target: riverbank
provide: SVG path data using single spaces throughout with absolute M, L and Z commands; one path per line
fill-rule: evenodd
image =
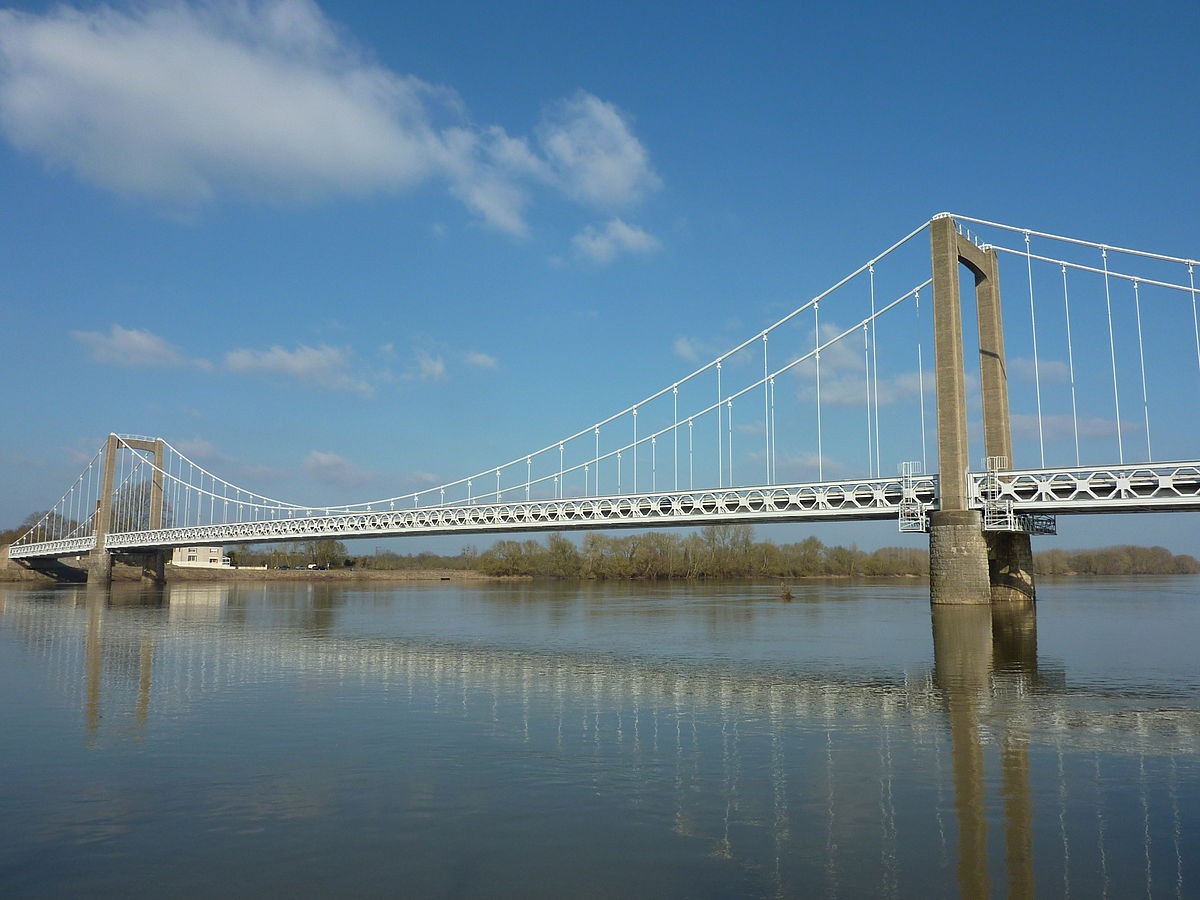
M 349 581 L 398 582 L 427 581 L 492 581 L 509 580 L 485 574 L 475 570 L 447 569 L 395 570 L 381 570 L 350 568 L 335 568 L 322 570 L 306 569 L 273 569 L 225 567 L 217 568 L 179 567 L 168 564 L 166 574 L 168 581 L 179 582 L 251 581 L 292 582 L 340 582 Z
M 472 570 L 434 568 L 417 570 L 377 570 L 350 568 L 338 568 L 325 570 L 240 568 L 232 567 L 208 568 L 175 566 L 168 563 L 166 570 L 167 581 L 171 583 L 200 582 L 350 582 L 463 582 L 529 580 L 523 577 L 499 577 Z M 63 582 L 86 581 L 86 570 L 83 563 L 65 563 L 52 573 L 37 571 L 7 558 L 6 554 L 0 557 L 0 583 L 54 584 Z M 112 573 L 113 582 L 136 582 L 142 578 L 142 568 L 115 562 Z

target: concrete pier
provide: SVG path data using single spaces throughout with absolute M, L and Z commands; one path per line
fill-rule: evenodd
M 1008 532 L 992 532 L 985 535 L 987 547 L 991 600 L 995 603 L 1021 602 L 1028 603 L 1036 600 L 1031 539 L 1029 534 Z
M 987 605 L 993 599 L 989 573 L 988 550 L 982 529 L 982 516 L 978 510 L 944 510 L 930 514 L 930 594 L 932 604 Z
M 88 555 L 87 564 L 87 585 L 106 587 L 111 584 L 113 563 L 112 555 L 109 551 L 101 549 L 95 549 Z

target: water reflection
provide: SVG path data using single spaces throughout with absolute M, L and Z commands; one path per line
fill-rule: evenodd
M 984 711 L 993 677 L 1015 679 L 1022 693 L 1028 691 L 1037 674 L 1036 615 L 1032 604 L 1016 603 L 985 607 L 932 606 L 932 621 L 935 682 L 943 692 L 952 741 L 956 809 L 959 826 L 958 879 L 963 897 L 987 897 L 991 892 L 988 859 L 987 785 L 983 733 Z M 1017 722 L 1006 718 L 999 724 L 1002 728 L 1000 758 L 1004 812 L 1005 857 L 1009 896 L 1030 897 L 1035 896 L 1032 841 L 1032 809 L 1028 739 Z
M 393 720 L 404 745 L 460 722 L 475 737 L 461 749 L 462 761 L 492 753 L 505 760 L 505 780 L 489 789 L 513 791 L 516 807 L 550 784 L 619 806 L 632 822 L 662 823 L 660 854 L 672 853 L 671 835 L 752 880 L 750 893 L 899 894 L 1034 895 L 1036 891 L 1116 895 L 1169 883 L 1168 893 L 1185 894 L 1185 824 L 1196 822 L 1200 715 L 1194 702 L 1150 703 L 1084 685 L 1069 687 L 1062 669 L 1039 663 L 1037 624 L 1032 607 L 932 608 L 932 652 L 925 665 L 886 673 L 845 666 L 830 672 L 808 662 L 801 630 L 794 662 L 731 664 L 726 644 L 684 655 L 619 655 L 458 640 L 451 634 L 412 633 L 394 622 L 394 594 L 191 585 L 129 594 L 66 589 L 46 594 L 0 590 L 0 637 L 10 637 L 82 711 L 86 744 L 111 749 L 179 719 L 200 716 L 210 703 L 247 703 L 247 716 L 267 716 L 288 734 L 301 727 L 310 743 L 325 729 L 350 742 Z M 721 613 L 707 602 L 690 611 L 630 595 L 606 606 L 602 598 L 493 594 L 471 606 L 526 625 L 545 619 L 555 627 L 644 617 L 684 628 L 690 614 L 724 641 L 751 639 L 757 618 L 777 613 L 748 603 Z M 304 725 L 267 690 L 281 684 L 305 699 Z M 273 805 L 223 803 L 203 814 L 254 818 Z M 368 791 L 385 793 L 398 775 L 383 768 L 369 771 Z M 331 787 L 297 784 L 278 787 L 293 798 Z M 562 801 L 536 812 L 561 828 Z M 824 615 L 855 615 L 847 604 Z

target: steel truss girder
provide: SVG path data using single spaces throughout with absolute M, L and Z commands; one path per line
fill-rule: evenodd
M 987 501 L 1011 503 L 1016 512 L 1031 514 L 1059 514 L 1104 512 L 1200 511 L 1200 461 L 1177 461 L 1173 462 L 1038 470 L 1018 470 L 969 474 L 972 505 L 984 507 Z
M 9 555 L 11 559 L 40 557 L 55 557 L 80 554 L 94 550 L 96 546 L 96 539 L 94 535 L 19 545 L 15 544 L 9 547 Z
M 907 488 L 899 478 L 679 492 L 666 492 L 604 497 L 487 503 L 346 514 L 331 514 L 253 522 L 168 528 L 151 531 L 109 534 L 106 540 L 107 549 L 278 541 L 296 539 L 560 530 L 783 521 L 830 521 L 842 519 L 889 519 L 898 515 L 902 501 L 933 502 L 937 480 L 930 476 L 917 479 Z

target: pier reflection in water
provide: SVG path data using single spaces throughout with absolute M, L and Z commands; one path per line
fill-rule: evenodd
M 931 655 L 927 603 L 918 588 L 816 585 L 790 605 L 747 587 L 592 590 L 553 588 L 364 590 L 176 585 L 156 593 L 0 590 L 0 666 L 17 726 L 0 734 L 7 783 L 20 771 L 24 781 L 0 805 L 6 832 L 0 870 L 32 893 L 120 892 L 152 882 L 164 890 L 293 889 L 436 894 L 944 895 L 1186 895 L 1196 890 L 1200 725 L 1193 671 L 1150 684 L 1072 683 L 1070 663 L 1038 661 L 1037 623 L 1032 608 L 933 608 Z M 1064 587 L 1040 614 L 1087 629 L 1090 610 Z

